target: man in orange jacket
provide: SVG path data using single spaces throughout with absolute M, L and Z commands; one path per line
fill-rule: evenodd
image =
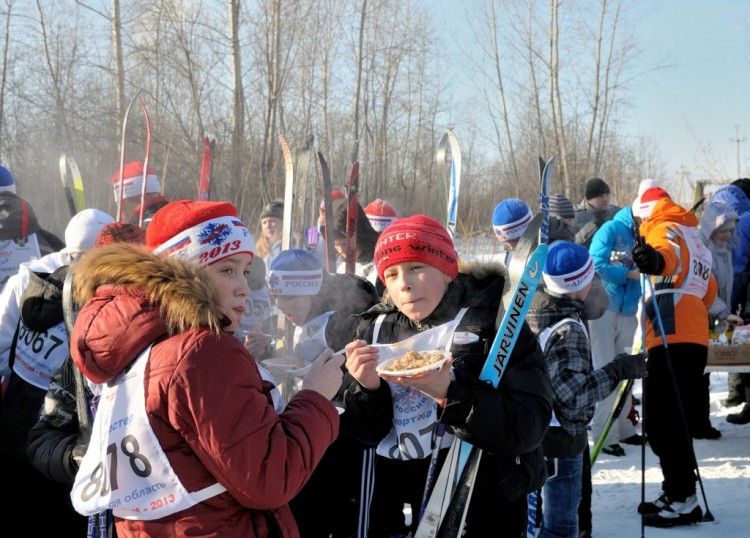
M 650 275 L 651 282 L 646 287 L 646 325 L 645 344 L 649 354 L 645 382 L 645 422 L 648 441 L 659 460 L 663 475 L 662 492 L 655 501 L 641 503 L 638 508 L 647 526 L 666 527 L 696 523 L 702 520 L 702 510 L 695 496 L 697 478 L 690 431 L 695 427 L 690 422 L 700 419 L 700 387 L 707 360 L 709 338 L 707 309 L 717 294 L 717 284 L 711 272 L 711 254 L 698 235 L 698 219 L 693 213 L 673 202 L 667 192 L 654 186 L 646 191 L 633 203 L 634 216 L 641 221 L 638 232 L 642 239 L 632 252 L 634 261 L 641 272 Z

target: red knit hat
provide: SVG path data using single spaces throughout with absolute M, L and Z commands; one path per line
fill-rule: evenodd
M 331 202 L 336 201 L 334 200 L 346 199 L 346 195 L 342 192 L 338 190 L 333 190 L 331 193 Z M 325 209 L 325 200 L 323 200 L 320 204 L 320 209 Z
M 366 206 L 364 210 L 372 226 L 377 232 L 381 232 L 390 224 L 397 219 L 397 214 L 394 207 L 387 201 L 380 199 L 376 199 Z
M 133 161 L 123 167 L 123 198 L 140 197 L 142 193 L 143 177 L 144 173 L 142 161 Z M 160 193 L 160 184 L 155 172 L 152 168 L 148 167 L 146 178 L 146 193 Z M 120 189 L 121 191 L 120 178 L 120 170 L 118 169 L 113 175 L 112 180 L 114 191 L 115 201 L 119 203 Z
M 396 264 L 408 262 L 422 262 L 437 268 L 454 278 L 458 273 L 458 263 L 457 254 L 449 234 L 440 223 L 425 215 L 415 215 L 410 217 L 395 220 L 380 235 L 375 248 L 374 261 L 381 281 L 385 282 L 383 275 L 387 268 Z
M 253 256 L 255 248 L 253 237 L 238 217 L 236 207 L 228 202 L 200 201 L 182 200 L 169 203 L 155 213 L 146 231 L 146 244 L 153 249 L 154 253 L 161 256 L 174 256 L 186 258 L 205 266 L 213 264 L 227 257 L 241 253 L 247 253 Z
M 634 202 L 632 207 L 634 216 L 646 219 L 650 217 L 657 202 L 662 199 L 671 199 L 668 193 L 660 187 L 652 187 L 645 190 Z
M 144 245 L 146 242 L 146 230 L 139 226 L 123 222 L 114 222 L 104 226 L 99 232 L 93 247 L 98 247 L 108 245 L 112 243 L 131 243 Z

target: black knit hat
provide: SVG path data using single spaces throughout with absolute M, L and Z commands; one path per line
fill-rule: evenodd
M 741 178 L 732 182 L 731 184 L 736 186 L 740 188 L 747 197 L 750 198 L 750 178 Z
M 600 178 L 597 177 L 589 179 L 586 183 L 585 188 L 585 194 L 586 200 L 590 200 L 599 196 L 610 193 L 610 190 L 606 182 L 605 182 Z
M 549 197 L 549 214 L 563 219 L 568 218 L 575 218 L 575 212 L 574 207 L 570 199 L 560 194 L 554 194 Z
M 269 217 L 273 217 L 278 219 L 283 220 L 284 216 L 284 206 L 283 202 L 279 201 L 273 201 L 265 206 L 262 211 L 260 218 L 261 219 Z

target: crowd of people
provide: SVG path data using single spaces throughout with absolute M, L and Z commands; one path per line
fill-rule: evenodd
M 601 439 L 605 455 L 624 456 L 624 445 L 650 446 L 663 473 L 662 493 L 632 509 L 647 526 L 670 527 L 699 523 L 704 514 L 695 492 L 699 476 L 692 439 L 719 439 L 722 433 L 709 422 L 707 362 L 710 326 L 717 323 L 740 325 L 749 311 L 747 286 L 750 228 L 750 180 L 740 179 L 720 190 L 698 215 L 680 205 L 651 179 L 642 181 L 635 199 L 621 208 L 611 203 L 609 186 L 601 177 L 588 179 L 580 205 L 559 193 L 549 199 L 549 249 L 527 318 L 519 326 L 496 386 L 484 380 L 486 354 L 499 334 L 504 291 L 511 285 L 508 267 L 536 212 L 521 198 L 501 199 L 487 225 L 505 253 L 502 263 L 464 261 L 444 225 L 425 214 L 400 216 L 393 204 L 380 198 L 353 206 L 339 190 L 319 205 L 317 222 L 293 248 L 282 249 L 284 202 L 272 201 L 263 207 L 254 235 L 229 201 L 167 200 L 155 172 L 134 161 L 112 176 L 118 216 L 93 209 L 80 210 L 68 223 L 63 241 L 44 231 L 28 203 L 15 194 L 15 180 L 8 169 L 0 166 L 3 248 L 9 252 L 0 293 L 0 372 L 3 377 L 0 423 L 0 467 L 7 481 L 29 485 L 46 515 L 33 523 L 39 534 L 109 537 L 214 536 L 332 538 L 413 537 L 453 444 L 469 443 L 483 452 L 465 514 L 462 537 L 484 536 L 502 520 L 503 536 L 591 537 L 591 447 Z M 447 360 L 418 374 L 384 371 L 381 364 L 408 351 L 449 351 Z M 639 434 L 631 394 L 612 428 L 610 411 L 621 382 L 643 378 L 643 435 Z M 750 423 L 750 375 L 733 378 L 728 403 L 744 407 L 726 420 L 739 424 Z M 8 510 L 24 514 L 31 498 L 16 494 L 7 503 Z M 297 365 L 278 379 L 275 359 L 294 357 Z M 347 224 L 353 209 L 358 223 L 355 244 L 347 246 Z

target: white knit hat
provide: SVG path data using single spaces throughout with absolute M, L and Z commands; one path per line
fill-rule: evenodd
M 97 239 L 99 233 L 104 226 L 116 222 L 112 216 L 97 209 L 90 208 L 81 211 L 71 218 L 65 230 L 64 236 L 65 236 L 66 251 L 70 253 L 82 252 L 93 248 Z

